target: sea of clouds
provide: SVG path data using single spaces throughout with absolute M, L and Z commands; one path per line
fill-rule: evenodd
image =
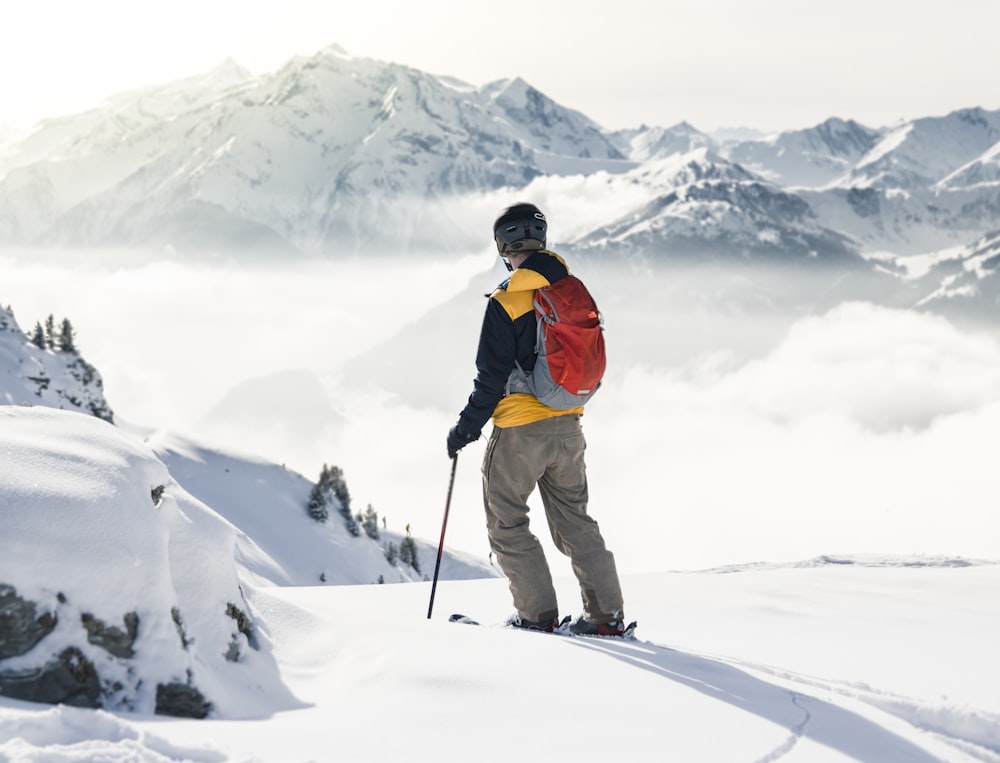
M 625 572 L 690 569 L 743 562 L 793 560 L 820 554 L 856 553 L 942 554 L 992 558 L 999 524 L 991 462 L 1000 440 L 1000 333 L 963 328 L 935 315 L 854 301 L 803 312 L 761 308 L 757 299 L 711 298 L 702 277 L 672 272 L 660 291 L 655 271 L 607 278 L 592 264 L 583 272 L 604 309 L 611 362 L 608 378 L 585 415 L 592 510 Z M 482 297 L 504 274 L 490 252 L 455 260 L 430 258 L 285 262 L 247 267 L 230 260 L 195 264 L 174 258 L 127 265 L 120 257 L 0 254 L 3 277 L 0 296 L 26 330 L 50 313 L 71 318 L 82 354 L 102 372 L 108 399 L 120 423 L 193 435 L 215 445 L 259 454 L 314 478 L 324 462 L 343 467 L 357 508 L 371 503 L 393 526 L 433 540 L 440 532 L 449 468 L 443 441 L 471 389 Z M 448 529 L 448 545 L 486 556 L 478 472 L 484 440 L 461 452 Z M 565 564 L 553 550 L 554 567 Z

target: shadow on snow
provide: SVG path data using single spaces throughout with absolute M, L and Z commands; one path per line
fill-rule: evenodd
M 609 655 L 628 664 L 682 684 L 786 728 L 790 731 L 789 737 L 776 749 L 762 757 L 760 761 L 773 761 L 790 752 L 801 738 L 805 737 L 860 761 L 878 761 L 882 763 L 943 763 L 939 759 L 909 741 L 848 709 L 768 682 L 723 662 L 641 642 L 577 638 L 568 640 L 571 644 Z

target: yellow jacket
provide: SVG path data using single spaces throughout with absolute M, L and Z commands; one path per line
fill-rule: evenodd
M 567 410 L 557 410 L 544 405 L 531 394 L 508 394 L 507 383 L 516 361 L 525 372 L 530 372 L 535 364 L 536 321 L 533 303 L 535 290 L 555 282 L 569 273 L 565 261 L 553 252 L 541 250 L 534 253 L 491 294 L 483 322 L 476 362 L 477 374 L 470 400 L 458 419 L 461 431 L 474 434 L 479 432 L 491 416 L 496 427 L 514 427 L 552 417 L 583 413 L 583 406 Z

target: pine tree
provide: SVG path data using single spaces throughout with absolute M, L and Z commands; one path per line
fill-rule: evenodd
M 339 510 L 343 518 L 348 531 L 355 537 L 359 536 L 361 531 L 351 512 L 351 497 L 342 470 L 338 466 L 333 466 L 328 469 L 328 480 L 330 488 L 340 505 Z
M 385 556 L 390 565 L 395 566 L 399 558 L 399 553 L 397 547 L 390 541 L 384 549 Z
M 375 540 L 379 539 L 380 535 L 378 523 L 378 516 L 372 505 L 369 502 L 363 516 L 361 522 L 363 528 L 367 536 Z
M 328 518 L 329 514 L 326 500 L 321 486 L 318 482 L 312 489 L 307 507 L 307 511 L 310 517 L 319 522 L 325 522 Z
M 342 506 L 342 509 L 349 517 L 350 513 L 351 497 L 341 468 L 336 466 L 328 467 L 327 472 L 327 479 L 328 485 Z
M 77 349 L 75 345 L 75 332 L 68 318 L 64 318 L 61 324 L 60 331 L 58 337 L 58 348 L 65 352 L 72 353 L 76 353 Z
M 418 559 L 417 550 L 415 542 L 411 536 L 406 536 L 400 543 L 399 557 L 402 562 L 407 564 L 419 574 L 421 573 Z
M 361 530 L 350 509 L 350 494 L 343 476 L 342 470 L 338 467 L 324 464 L 318 481 L 312 490 L 307 508 L 308 514 L 318 521 L 324 521 L 329 517 L 328 507 L 335 500 L 338 505 L 338 511 L 341 515 L 349 532 L 356 537 L 360 535 Z
M 55 348 L 56 346 L 55 322 L 54 317 L 51 313 L 46 319 L 44 326 L 46 348 Z
M 46 341 L 43 326 L 37 321 L 31 335 L 31 342 L 37 347 L 42 350 L 46 349 Z
M 361 530 L 358 524 L 350 513 L 341 509 L 341 513 L 344 519 L 345 526 L 352 536 L 357 537 L 361 535 Z

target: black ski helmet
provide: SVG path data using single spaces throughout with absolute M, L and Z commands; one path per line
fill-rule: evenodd
M 543 249 L 546 243 L 547 223 L 544 215 L 535 205 L 527 203 L 519 203 L 505 209 L 494 222 L 494 238 L 500 255 Z

